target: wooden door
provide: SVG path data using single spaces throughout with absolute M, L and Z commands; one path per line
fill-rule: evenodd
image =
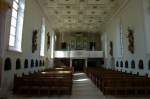
M 72 62 L 72 66 L 74 67 L 74 71 L 77 72 L 84 72 L 85 62 L 85 60 L 83 59 L 73 59 Z

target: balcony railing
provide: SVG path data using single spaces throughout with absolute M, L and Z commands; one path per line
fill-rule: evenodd
M 79 50 L 75 50 L 73 51 L 55 51 L 54 56 L 54 58 L 81 58 L 79 59 L 84 58 L 103 58 L 104 56 L 104 52 L 102 51 L 93 51 Z

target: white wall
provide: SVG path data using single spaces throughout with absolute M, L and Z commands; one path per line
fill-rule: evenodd
M 2 39 L 3 35 L 4 34 L 2 34 L 4 30 L 3 26 L 4 27 L 2 24 L 4 23 L 4 16 L 6 15 L 2 15 L 5 13 L 0 12 L 0 31 L 1 29 L 0 34 L 0 56 L 2 56 L 2 47 L 3 37 Z
M 10 51 L 8 49 L 9 35 L 11 15 L 11 11 L 9 10 L 6 14 L 5 24 L 1 24 L 4 26 L 5 26 L 5 31 L 2 33 L 4 34 L 2 38 L 3 38 L 4 42 L 2 42 L 2 50 L 4 51 L 2 57 L 3 57 L 2 72 L 2 80 L 0 94 L 1 92 L 0 97 L 3 91 L 4 92 L 8 90 L 11 90 L 13 86 L 13 82 L 14 74 L 21 75 L 23 74 L 21 73 L 29 74 L 27 73 L 37 71 L 39 70 L 43 70 L 41 69 L 52 67 L 52 63 L 51 65 L 52 60 L 50 57 L 51 53 L 50 55 L 51 49 L 47 50 L 47 33 L 49 32 L 51 36 L 51 34 L 53 31 L 50 26 L 47 19 L 46 20 L 46 31 L 45 38 L 46 36 L 45 45 L 45 56 L 43 57 L 40 56 L 40 43 L 41 35 L 39 31 L 38 36 L 38 46 L 37 51 L 34 52 L 36 53 L 32 53 L 32 33 L 34 29 L 38 29 L 40 32 L 42 21 L 42 17 L 45 17 L 36 0 L 25 0 L 26 7 L 25 10 L 24 21 L 23 30 L 22 47 L 22 53 L 21 53 Z M 45 60 L 45 63 L 46 67 L 35 67 L 31 69 L 30 64 L 30 60 L 34 58 L 34 62 L 37 58 L 38 62 L 40 60 Z M 4 71 L 4 61 L 6 57 L 10 57 L 12 62 L 12 69 L 9 71 Z M 20 58 L 21 62 L 21 69 L 17 70 L 15 69 L 16 63 L 16 59 L 19 58 Z M 24 60 L 27 59 L 28 59 L 29 65 L 28 69 L 24 69 Z M 12 0 L 6 0 L 11 3 L 12 3 Z M 1 31 L 0 31 L 1 33 L 3 32 Z M 0 51 L 2 52 L 1 49 Z
M 126 59 L 129 63 L 129 68 L 124 68 L 126 67 L 121 68 L 119 67 L 118 69 L 116 66 L 115 69 L 122 71 L 126 71 L 129 73 L 131 72 L 136 74 L 138 71 L 140 75 L 144 75 L 148 72 L 150 77 L 150 73 L 148 69 L 148 61 L 150 58 L 148 54 L 146 52 L 147 46 L 149 46 L 149 42 L 150 40 L 148 41 L 145 40 L 146 35 L 145 34 L 145 26 L 144 15 L 143 2 L 147 2 L 149 0 L 128 0 L 128 1 L 124 7 L 106 24 L 105 25 L 103 32 L 103 35 L 106 35 L 107 33 L 108 39 L 108 49 L 107 53 L 109 54 L 109 42 L 112 41 L 113 41 L 114 48 L 113 50 L 115 61 L 119 61 L 119 64 L 121 60 L 122 60 L 125 66 L 125 63 Z M 128 27 L 132 27 L 134 31 L 134 39 L 135 50 L 134 54 L 131 54 L 128 50 L 128 40 L 127 35 L 128 31 Z M 120 49 L 120 45 L 118 44 L 120 43 L 117 28 L 119 19 L 120 20 L 121 20 L 123 27 L 123 57 L 120 57 L 119 53 Z M 141 58 L 144 62 L 144 69 L 142 70 L 141 71 L 138 67 L 138 62 Z M 131 60 L 135 60 L 136 66 L 136 68 L 135 69 L 131 69 L 131 64 L 130 66 Z M 110 65 L 110 60 L 109 58 L 105 58 L 107 59 L 106 64 L 109 64 L 109 68 L 111 68 L 115 66 Z M 147 32 L 150 33 L 150 30 Z M 149 17 L 149 21 L 150 23 L 150 19 Z M 150 26 L 148 23 L 148 27 Z M 148 38 L 150 36 L 149 34 Z M 150 18 L 150 13 L 149 16 Z M 105 32 L 106 34 L 104 34 Z
M 5 30 L 3 25 L 2 25 L 5 21 L 4 22 L 5 18 L 5 13 L 4 12 L 0 12 L 0 85 L 1 83 L 2 72 L 2 68 L 3 62 L 2 64 L 3 60 L 3 57 L 2 59 L 3 55 L 3 46 L 2 46 L 4 39 L 3 37 L 4 33 L 3 34 L 4 30 Z
M 143 4 L 144 8 L 144 21 L 145 25 L 144 23 L 145 27 L 144 30 L 145 28 L 145 34 L 146 48 L 146 53 L 149 54 L 150 54 L 150 43 L 149 45 L 150 39 L 149 40 L 150 36 L 150 31 L 149 33 L 150 29 L 149 27 L 150 25 L 150 1 L 148 0 L 144 0 Z

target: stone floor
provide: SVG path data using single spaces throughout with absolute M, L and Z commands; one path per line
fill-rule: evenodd
M 91 80 L 87 78 L 87 76 L 83 73 L 76 73 L 75 75 L 74 73 L 74 77 L 73 86 L 72 95 L 70 96 L 59 96 L 43 97 L 25 97 L 15 96 L 11 96 L 7 99 L 150 99 L 150 97 L 120 97 L 108 96 L 104 96 L 101 91 L 97 88 L 96 87 L 91 81 Z

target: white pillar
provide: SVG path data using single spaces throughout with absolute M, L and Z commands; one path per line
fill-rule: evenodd
M 70 67 L 72 67 L 72 59 L 70 57 Z
M 51 34 L 51 56 L 52 60 L 54 57 L 55 45 L 55 33 L 53 31 Z
M 85 61 L 85 65 L 86 69 L 88 65 L 87 63 L 88 61 L 86 57 Z

